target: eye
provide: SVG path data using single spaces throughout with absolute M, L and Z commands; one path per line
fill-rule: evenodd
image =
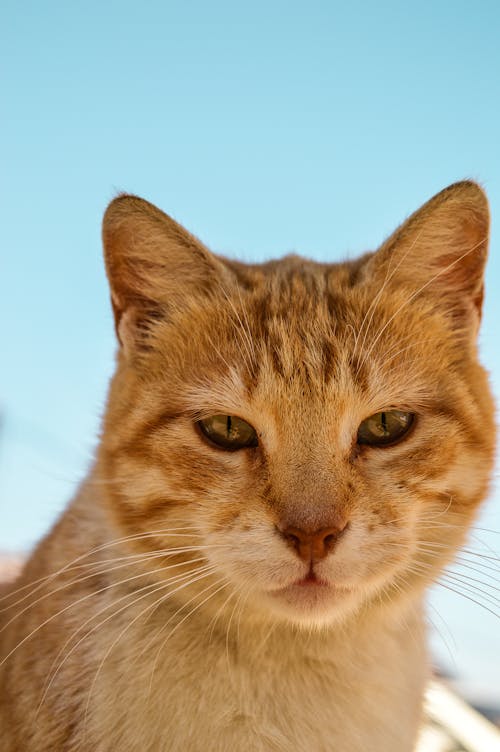
M 248 423 L 242 419 L 236 416 L 218 414 L 199 421 L 197 424 L 201 431 L 208 440 L 214 444 L 228 451 L 234 451 L 248 447 L 254 447 L 258 445 L 257 435 L 255 429 Z
M 407 433 L 413 424 L 415 417 L 413 413 L 396 410 L 389 410 L 374 414 L 362 422 L 358 429 L 357 440 L 358 444 L 374 446 L 387 446 L 399 442 Z

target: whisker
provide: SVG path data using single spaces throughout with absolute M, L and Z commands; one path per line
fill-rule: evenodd
M 427 340 L 421 339 L 422 340 L 417 340 L 401 348 L 394 353 L 394 348 L 390 348 L 388 353 L 384 353 L 383 367 L 385 370 L 392 361 L 403 353 L 414 347 L 424 344 Z M 392 356 L 388 357 L 391 353 L 393 352 Z
M 443 626 L 446 631 L 447 635 L 451 642 L 455 652 L 451 648 L 442 631 L 438 628 L 436 623 L 427 615 L 435 632 L 438 634 L 446 648 L 451 663 L 454 669 L 457 670 L 457 666 L 455 656 L 456 651 L 457 653 L 457 644 L 451 629 L 442 615 L 437 609 L 434 604 L 427 602 L 427 607 L 433 610 L 437 617 L 440 619 Z
M 390 257 L 384 281 L 380 289 L 372 301 L 363 319 L 360 327 L 356 336 L 353 354 L 355 356 L 359 338 L 368 315 L 371 312 L 370 318 L 367 324 L 360 350 L 363 351 L 366 342 L 366 338 L 372 322 L 377 303 L 384 292 L 388 284 L 392 278 L 414 247 L 421 233 L 418 233 L 414 241 L 399 260 L 392 272 L 390 271 L 394 257 L 394 254 Z M 360 366 L 359 366 L 356 375 L 358 375 Z
M 16 645 L 0 662 L 0 667 L 4 664 L 12 654 L 35 634 L 54 619 L 60 616 L 75 606 L 108 590 L 113 587 L 117 587 L 138 578 L 158 572 L 163 571 L 164 567 L 159 569 L 150 571 L 146 571 L 123 580 L 111 583 L 95 591 L 93 591 L 72 602 L 49 617 L 40 624 L 19 642 Z M 10 624 L 14 617 L 7 623 Z M 3 629 L 7 626 L 6 624 Z
M 67 588 L 98 576 L 103 575 L 120 568 L 130 566 L 133 562 L 126 562 L 115 567 L 107 568 L 99 572 L 92 571 L 88 574 L 63 583 L 56 589 L 42 595 L 13 615 L 3 626 L 0 630 L 0 633 L 4 630 L 17 618 L 40 602 L 50 597 Z M 154 558 L 165 558 L 179 555 L 183 553 L 191 553 L 214 548 L 216 544 L 192 547 L 181 547 L 174 549 L 170 549 L 152 554 L 145 554 L 135 563 L 139 564 Z M 18 601 L 17 603 L 22 602 L 31 596 L 32 592 Z M 143 572 L 136 576 L 144 576 L 148 572 Z M 12 608 L 15 604 L 3 609 Z
M 473 526 L 472 530 L 477 530 L 481 532 L 486 532 L 488 533 L 500 535 L 500 530 L 493 529 L 476 526 Z
M 492 556 L 471 550 L 471 549 L 464 548 L 463 547 L 462 552 L 490 561 L 494 561 L 495 562 L 500 563 L 500 557 L 496 556 Z
M 227 586 L 228 582 L 227 578 L 221 578 L 204 589 L 185 604 L 172 616 L 155 636 L 155 641 L 170 622 L 176 616 L 194 599 L 213 587 L 220 585 L 213 593 L 211 593 L 184 616 L 174 627 L 163 641 L 156 655 L 151 672 L 150 685 L 150 693 L 152 689 L 153 678 L 161 651 L 164 649 L 165 645 L 172 636 L 193 613 L 204 605 L 204 604 Z
M 240 593 L 236 590 L 231 593 L 231 597 L 238 596 L 232 609 L 230 617 L 227 624 L 226 633 L 225 645 L 226 661 L 228 671 L 228 675 L 231 676 L 230 654 L 229 647 L 229 640 L 232 621 L 237 607 L 242 597 L 243 593 L 240 589 Z M 224 602 L 224 607 L 229 599 L 229 598 Z
M 458 589 L 448 582 L 449 583 L 444 583 L 441 576 L 434 584 L 434 586 L 441 587 L 457 594 L 475 603 L 499 619 L 500 614 L 490 608 L 482 602 Z M 427 569 L 415 565 L 412 567 L 407 567 L 407 571 L 413 572 L 418 575 L 422 575 L 426 574 Z M 461 586 L 465 588 L 465 585 Z
M 221 286 L 222 291 L 227 303 L 229 304 L 239 324 L 239 327 L 235 327 L 235 330 L 238 334 L 240 343 L 245 347 L 245 354 L 240 350 L 243 360 L 249 368 L 255 357 L 255 352 L 251 334 L 246 329 L 233 302 L 230 297 L 229 293 Z
M 115 646 L 130 627 L 150 609 L 158 606 L 160 602 L 162 602 L 180 590 L 198 580 L 211 575 L 212 571 L 211 570 L 183 584 L 159 599 L 141 611 L 126 627 L 113 642 L 101 661 L 95 675 L 89 690 L 84 717 L 84 726 L 86 726 L 88 713 L 92 692 L 105 662 Z M 127 608 L 134 604 L 127 604 Z
M 454 561 L 454 563 L 461 568 L 466 570 L 475 572 L 490 579 L 494 582 L 499 582 L 498 578 L 488 572 L 498 572 L 499 570 L 493 567 L 488 566 L 481 562 L 471 562 L 465 558 L 456 555 Z M 446 551 L 445 546 L 441 549 L 435 549 L 420 545 L 417 545 L 416 550 L 432 557 L 437 558 L 441 550 Z M 445 566 L 447 567 L 452 566 L 453 562 Z
M 444 571 L 439 579 L 444 578 L 448 580 L 462 585 L 470 590 L 482 595 L 490 602 L 496 605 L 500 605 L 500 598 L 491 593 L 486 589 L 478 586 L 476 583 L 485 584 L 475 578 L 470 578 L 464 575 L 460 575 L 455 572 Z M 491 585 L 487 586 L 493 590 L 499 591 L 499 589 Z
M 72 567 L 78 562 L 107 548 L 134 540 L 138 540 L 162 533 L 166 534 L 170 533 L 174 534 L 175 529 L 169 528 L 163 528 L 165 529 L 150 531 L 146 533 L 134 534 L 113 540 L 100 545 L 80 555 L 58 570 L 18 588 L 0 597 L 0 602 L 34 585 L 42 584 L 51 578 L 55 578 Z M 188 530 L 191 528 L 185 527 L 178 530 Z
M 238 645 L 240 642 L 240 629 L 241 617 L 249 597 L 251 593 L 250 589 L 247 589 L 242 602 L 241 603 L 238 615 L 237 625 L 236 629 L 237 641 Z M 242 592 L 244 592 L 243 590 L 242 588 Z
M 203 576 L 208 576 L 213 569 L 210 564 L 205 567 L 197 568 L 189 572 L 180 574 L 168 579 L 160 584 L 156 583 L 150 583 L 136 590 L 131 593 L 127 593 L 98 611 L 88 619 L 68 638 L 56 657 L 49 672 L 50 680 L 43 693 L 37 712 L 37 714 L 50 688 L 58 673 L 66 661 L 82 642 L 88 638 L 91 634 L 101 627 L 108 621 L 148 596 L 165 589 L 179 582 L 183 582 L 182 586 L 168 593 L 173 594 L 184 587 L 201 578 L 192 578 L 193 571 L 199 574 L 204 572 Z M 51 674 L 54 665 L 71 640 L 74 639 L 83 628 L 111 608 L 115 608 L 119 603 L 138 593 L 144 593 L 140 597 L 136 598 L 131 602 L 126 604 L 108 616 L 93 627 L 88 633 L 84 634 L 68 652 L 57 668 L 54 674 Z M 171 565 L 156 571 L 163 571 L 179 565 Z
M 371 346 L 368 350 L 363 360 L 363 364 L 366 362 L 383 333 L 394 319 L 398 316 L 404 308 L 408 305 L 429 286 L 437 279 L 455 266 L 471 253 L 484 243 L 485 238 L 483 238 L 475 244 L 459 257 L 444 267 L 436 274 L 428 280 L 413 293 L 405 301 L 380 329 Z
M 500 613 L 494 611 L 482 602 L 471 596 L 467 594 L 461 590 L 454 587 L 448 583 L 446 584 L 440 580 L 435 583 L 436 586 L 445 588 L 459 595 L 476 604 L 496 617 L 500 619 Z
M 202 593 L 195 593 L 186 603 L 182 604 L 172 616 L 168 619 L 166 623 L 162 625 L 160 629 L 152 636 L 145 646 L 141 652 L 141 654 L 147 651 L 154 642 L 156 642 L 159 636 L 163 630 L 167 628 L 169 623 L 185 608 L 194 600 L 201 594 L 206 591 L 202 591 Z M 216 581 L 217 583 L 222 581 L 223 578 Z
M 209 631 L 209 637 L 208 642 L 211 643 L 213 636 L 214 629 L 218 619 L 221 613 L 225 608 L 226 604 L 230 601 L 234 594 L 232 591 L 227 598 L 222 604 L 219 608 L 216 613 L 212 618 L 207 628 L 211 631 Z
M 487 551 L 498 559 L 499 555 L 499 553 L 490 547 L 485 541 L 480 539 L 472 533 L 471 534 L 471 538 L 472 538 L 478 543 L 484 547 Z
M 493 575 L 486 574 L 489 572 L 500 573 L 500 567 L 496 566 L 492 566 L 480 560 L 474 559 L 471 560 L 466 557 L 468 556 L 461 556 L 459 553 L 456 558 L 457 563 L 472 570 L 483 573 L 487 576 L 493 578 Z

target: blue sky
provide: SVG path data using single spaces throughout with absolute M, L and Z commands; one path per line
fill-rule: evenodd
M 72 493 L 91 459 L 114 356 L 115 342 L 100 249 L 100 221 L 107 202 L 120 190 L 141 194 L 177 218 L 214 250 L 254 261 L 294 251 L 322 260 L 336 260 L 376 246 L 407 215 L 445 185 L 467 176 L 480 180 L 490 196 L 493 219 L 486 306 L 480 351 L 500 395 L 500 356 L 497 344 L 500 307 L 500 5 L 495 2 L 307 2 L 151 2 L 21 3 L 5 0 L 0 11 L 0 65 L 2 70 L 1 211 L 2 281 L 0 319 L 3 328 L 0 376 L 0 548 L 28 548 L 46 530 Z M 433 599 L 440 616 L 432 616 L 443 635 L 435 647 L 449 664 L 451 654 L 470 691 L 500 695 L 493 655 L 500 654 L 498 620 L 470 601 L 442 590 Z M 494 494 L 478 526 L 500 530 L 500 499 Z M 480 530 L 476 551 L 499 550 L 499 534 Z

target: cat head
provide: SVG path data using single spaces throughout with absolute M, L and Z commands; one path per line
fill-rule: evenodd
M 194 593 L 193 605 L 219 592 L 232 605 L 238 597 L 263 618 L 279 617 L 301 624 L 320 624 L 343 619 L 361 607 L 422 592 L 461 543 L 487 489 L 493 454 L 493 408 L 485 373 L 477 361 L 476 338 L 480 319 L 488 232 L 488 210 L 485 195 L 475 183 L 465 182 L 448 187 L 417 211 L 378 250 L 350 263 L 320 264 L 293 255 L 260 265 L 246 265 L 216 256 L 168 216 L 140 198 L 123 194 L 112 202 L 105 215 L 103 229 L 105 255 L 120 351 L 105 418 L 98 467 L 106 482 L 104 500 L 118 537 L 130 536 L 129 545 L 141 552 L 158 581 L 174 582 L 179 596 Z

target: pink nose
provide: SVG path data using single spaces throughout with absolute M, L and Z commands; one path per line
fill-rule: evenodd
M 347 522 L 340 526 L 328 527 L 312 532 L 307 532 L 299 528 L 290 526 L 280 531 L 285 540 L 295 549 L 299 557 L 306 562 L 324 559 L 334 547 L 347 529 L 348 524 Z

